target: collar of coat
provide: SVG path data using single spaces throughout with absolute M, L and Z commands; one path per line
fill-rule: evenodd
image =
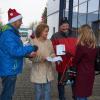
M 3 26 L 1 31 L 3 32 L 7 30 L 9 30 L 13 32 L 18 36 L 20 37 L 19 32 L 17 29 L 10 24 L 7 24 Z

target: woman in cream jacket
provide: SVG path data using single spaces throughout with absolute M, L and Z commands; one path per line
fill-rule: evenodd
M 36 45 L 38 46 L 38 50 L 36 56 L 31 59 L 32 61 L 31 79 L 31 83 L 32 82 L 34 83 L 35 93 L 35 100 L 42 100 L 42 97 L 44 97 L 43 100 L 51 100 L 51 81 L 54 80 L 53 70 L 52 63 L 46 60 L 47 57 L 54 57 L 55 55 L 53 48 L 52 43 L 51 41 L 47 39 L 47 37 L 49 29 L 48 25 L 44 24 L 41 24 L 37 26 L 36 31 L 36 38 L 33 39 L 32 38 L 31 43 Z

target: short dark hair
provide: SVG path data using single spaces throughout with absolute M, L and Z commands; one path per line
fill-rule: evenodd
M 68 18 L 63 18 L 65 19 L 61 19 L 59 23 L 59 26 L 61 26 L 61 25 L 66 23 L 69 24 L 68 20 L 66 19 Z
M 48 28 L 49 31 L 49 26 L 47 24 L 43 23 L 41 24 L 39 24 L 36 29 L 36 37 L 39 38 L 41 34 L 44 30 L 46 28 Z

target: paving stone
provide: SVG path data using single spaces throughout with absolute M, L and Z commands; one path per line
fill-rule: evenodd
M 30 77 L 31 63 L 28 61 L 26 61 L 23 72 L 22 74 L 18 76 L 17 82 L 16 85 L 15 94 L 13 98 L 13 100 L 34 100 L 34 89 L 33 85 L 30 81 Z M 93 96 L 90 97 L 89 100 L 100 100 L 100 75 L 98 75 L 97 77 L 96 75 L 95 84 L 94 82 Z M 52 85 L 52 100 L 58 100 L 58 96 L 57 87 L 56 83 L 57 85 L 57 80 L 55 80 Z M 67 100 L 72 100 L 71 95 L 72 97 L 71 88 L 70 86 L 66 86 L 66 96 Z M 0 81 L 0 91 L 2 90 L 1 79 Z M 55 76 L 57 76 L 56 74 Z

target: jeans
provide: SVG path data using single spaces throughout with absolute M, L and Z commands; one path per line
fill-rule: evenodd
M 88 100 L 87 97 L 75 97 L 75 100 Z
M 12 100 L 12 96 L 14 95 L 15 86 L 17 77 L 16 75 L 12 75 L 10 76 L 5 76 L 1 77 L 3 90 L 2 91 L 0 96 L 0 100 Z
M 36 83 L 34 84 L 35 92 L 35 100 L 51 100 L 51 82 L 47 82 L 49 83 L 42 83 L 44 84 L 39 83 L 41 84 Z

